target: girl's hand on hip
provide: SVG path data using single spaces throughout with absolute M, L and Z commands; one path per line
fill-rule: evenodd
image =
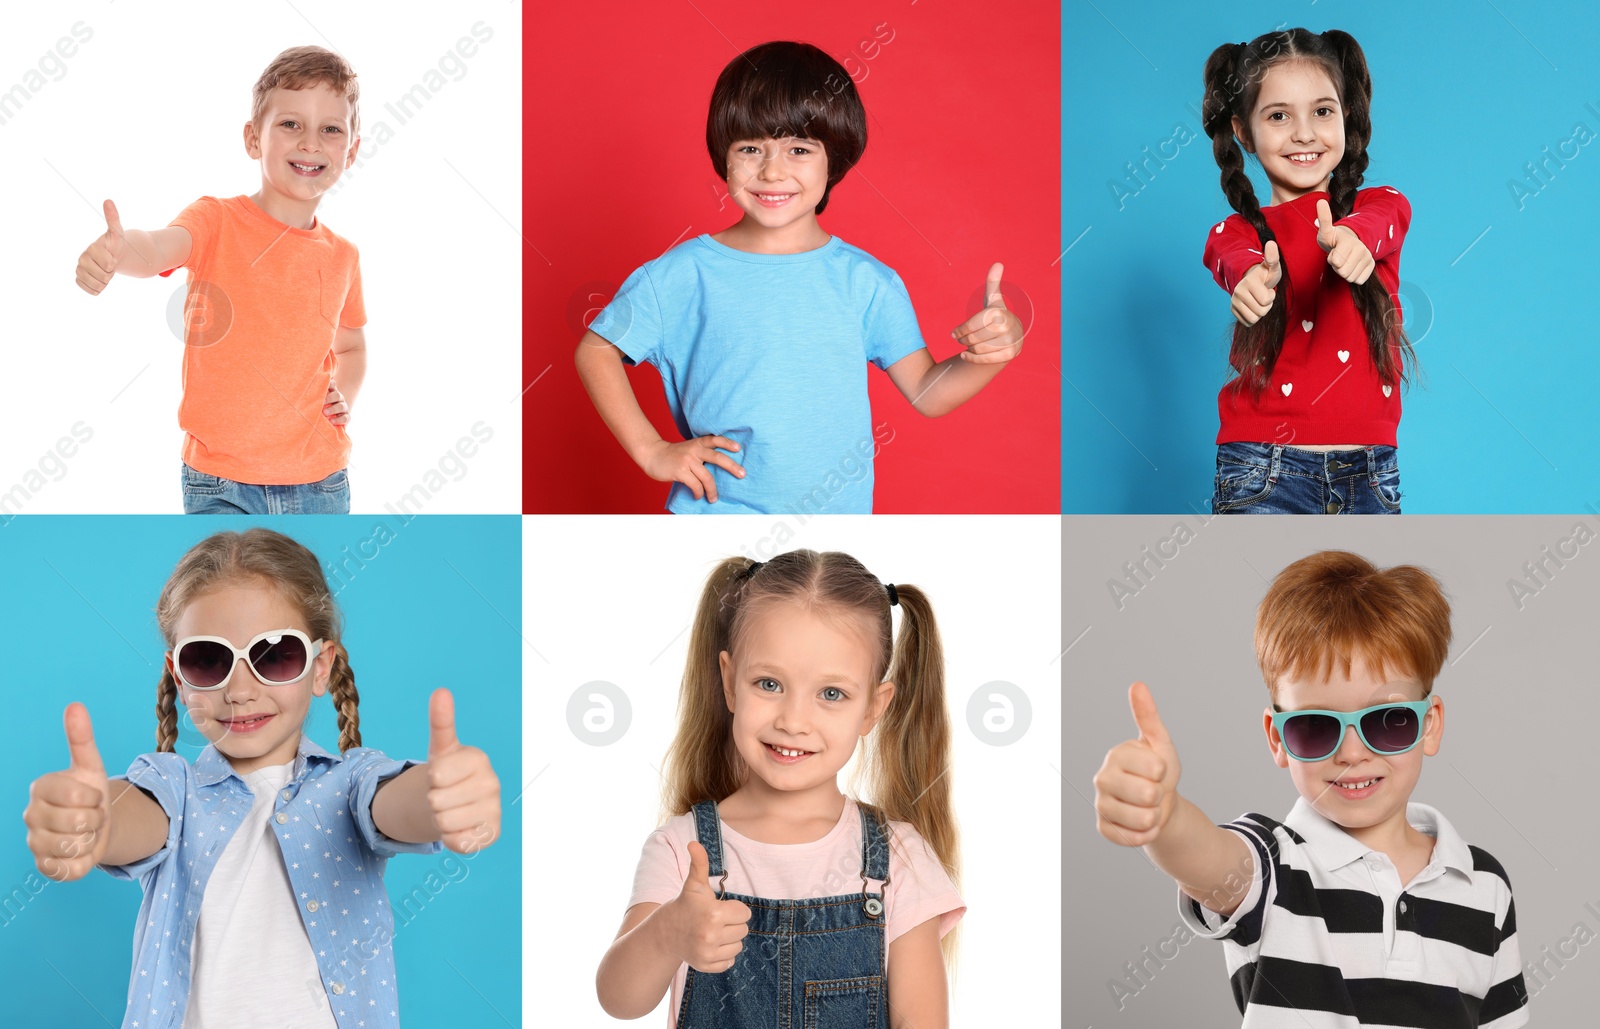
M 1232 313 L 1240 323 L 1251 327 L 1269 312 L 1275 300 L 1276 288 L 1282 279 L 1282 268 L 1279 251 L 1275 241 L 1268 241 L 1263 248 L 1263 261 L 1248 270 L 1233 290 L 1231 304 Z
M 501 822 L 500 785 L 486 753 L 478 748 L 461 745 L 456 735 L 453 698 L 448 689 L 435 690 L 430 700 L 430 738 L 427 763 L 428 785 L 427 800 L 434 826 L 446 848 L 459 853 L 472 853 L 487 847 L 499 837 Z
M 1369 278 L 1375 267 L 1375 260 L 1367 247 L 1351 229 L 1334 224 L 1330 206 L 1326 200 L 1319 200 L 1317 204 L 1318 220 L 1317 243 L 1327 254 L 1327 263 L 1340 277 L 1353 284 L 1362 284 Z
M 661 908 L 669 920 L 670 937 L 674 942 L 681 960 L 699 972 L 716 973 L 731 968 L 742 951 L 751 911 L 744 903 L 734 900 L 719 900 L 709 880 L 709 859 L 704 847 L 696 840 L 688 844 L 690 871 L 679 896 Z
M 74 703 L 65 708 L 64 723 L 71 761 L 65 771 L 50 773 L 35 780 L 30 788 L 30 800 L 23 817 L 28 828 L 27 843 L 40 872 L 58 883 L 82 878 L 98 863 L 107 850 L 110 826 L 109 782 L 95 743 L 89 714 L 82 704 Z
M 1128 847 L 1144 846 L 1156 840 L 1171 815 L 1175 804 L 1181 768 L 1176 749 L 1161 719 L 1149 690 L 1142 682 L 1130 687 L 1130 706 L 1140 736 L 1111 748 L 1095 777 L 1097 829 L 1109 841 Z
M 958 356 L 963 360 L 977 364 L 999 364 L 1008 362 L 1018 356 L 1022 347 L 1024 329 L 1017 315 L 1007 308 L 1001 292 L 1002 264 L 994 263 L 988 272 L 985 285 L 985 308 L 954 329 L 951 335 L 968 350 Z
M 656 481 L 681 483 L 691 490 L 695 498 L 714 503 L 718 498 L 714 477 L 706 465 L 713 464 L 741 479 L 747 474 L 724 450 L 737 452 L 741 448 L 737 442 L 721 435 L 708 435 L 674 444 L 659 439 L 648 446 L 636 460 L 643 471 Z

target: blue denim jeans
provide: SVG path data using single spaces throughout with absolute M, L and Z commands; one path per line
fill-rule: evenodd
M 1279 514 L 1399 514 L 1401 497 L 1396 447 L 1381 446 L 1323 453 L 1273 444 L 1229 442 L 1218 446 L 1212 513 Z
M 339 470 L 319 482 L 289 485 L 257 485 L 242 483 L 198 471 L 185 463 L 181 466 L 184 509 L 186 514 L 349 514 L 350 496 L 346 470 Z
M 862 887 L 859 893 L 815 899 L 768 899 L 718 892 L 722 899 L 738 899 L 752 910 L 742 951 L 731 968 L 718 974 L 687 970 L 677 1029 L 749 1029 L 753 1027 L 791 1027 L 795 1029 L 888 1029 L 884 893 L 868 890 L 868 879 L 888 883 L 889 846 L 885 823 L 862 805 Z M 710 881 L 720 890 L 719 878 L 724 876 L 720 821 L 715 802 L 703 802 L 693 807 L 699 841 L 707 849 Z

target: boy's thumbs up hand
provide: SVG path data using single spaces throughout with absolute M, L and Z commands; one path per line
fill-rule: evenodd
M 1327 254 L 1327 263 L 1340 277 L 1354 284 L 1364 283 L 1375 268 L 1375 260 L 1370 251 L 1350 228 L 1335 225 L 1330 206 L 1326 200 L 1319 200 L 1317 204 L 1317 243 Z
M 453 698 L 449 690 L 440 688 L 430 698 L 430 728 L 427 767 L 428 781 L 427 800 L 434 826 L 446 848 L 459 853 L 471 853 L 486 847 L 499 837 L 501 822 L 500 785 L 487 754 L 480 749 L 463 745 L 457 739 Z
M 1140 735 L 1111 749 L 1095 777 L 1097 829 L 1105 838 L 1122 846 L 1142 846 L 1154 841 L 1170 817 L 1177 798 L 1177 786 L 1181 770 L 1178 755 L 1146 685 L 1135 682 L 1129 692 L 1130 707 Z
M 23 817 L 28 828 L 27 843 L 39 870 L 54 881 L 70 881 L 84 877 L 106 853 L 110 824 L 109 783 L 95 742 L 89 714 L 82 704 L 72 703 L 65 710 L 64 723 L 70 758 L 68 769 L 36 778 L 30 790 L 30 800 Z
M 1269 312 L 1275 300 L 1276 288 L 1282 279 L 1282 268 L 1279 249 L 1275 241 L 1268 241 L 1263 248 L 1263 260 L 1244 273 L 1232 294 L 1231 309 L 1237 320 L 1245 326 L 1252 326 Z
M 1003 264 L 994 263 L 987 273 L 984 291 L 984 308 L 952 331 L 952 336 L 968 349 L 959 356 L 962 360 L 979 364 L 1000 364 L 1011 361 L 1020 353 L 1024 332 L 1020 319 L 1006 306 L 1001 290 Z
M 83 252 L 77 266 L 77 284 L 91 295 L 98 295 L 109 282 L 128 249 L 128 244 L 115 204 L 109 199 L 104 202 L 104 213 L 107 226 L 106 231 Z
M 715 973 L 731 969 L 742 949 L 752 911 L 740 901 L 718 899 L 709 879 L 709 859 L 704 847 L 696 840 L 688 844 L 690 870 L 679 896 L 661 908 L 669 919 L 670 933 L 681 960 L 700 972 Z

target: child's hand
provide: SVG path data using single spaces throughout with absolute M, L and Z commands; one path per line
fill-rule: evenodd
M 1340 277 L 1354 284 L 1365 283 L 1375 267 L 1375 261 L 1370 251 L 1350 228 L 1335 225 L 1328 201 L 1320 199 L 1317 203 L 1318 223 L 1317 244 L 1327 253 L 1327 263 Z
M 323 413 L 330 423 L 337 426 L 347 425 L 350 417 L 350 408 L 343 395 L 338 391 L 334 380 L 330 379 L 323 409 Z
M 1245 326 L 1252 326 L 1269 312 L 1275 299 L 1277 286 L 1281 280 L 1282 274 L 1279 251 L 1275 241 L 1268 241 L 1263 249 L 1263 261 L 1248 270 L 1236 286 L 1232 295 L 1231 309 L 1237 320 Z
M 742 950 L 751 912 L 744 903 L 733 900 L 719 900 L 709 881 L 709 859 L 704 847 L 697 841 L 691 841 L 688 845 L 691 868 L 679 896 L 661 908 L 670 920 L 670 933 L 681 959 L 701 973 L 718 973 L 732 967 Z
M 714 478 L 706 464 L 714 464 L 741 479 L 745 477 L 746 471 L 721 450 L 738 451 L 740 444 L 724 436 L 708 435 L 674 444 L 659 439 L 647 446 L 636 459 L 642 470 L 656 481 L 682 483 L 690 489 L 697 500 L 704 498 L 714 504 L 718 498 Z
M 128 250 L 128 246 L 116 207 L 112 201 L 106 200 L 103 207 L 108 229 L 82 253 L 77 266 L 76 280 L 79 287 L 91 295 L 98 295 L 106 287 Z
M 49 878 L 62 883 L 85 877 L 106 853 L 110 824 L 109 783 L 95 743 L 89 714 L 82 704 L 72 703 L 65 710 L 64 723 L 70 754 L 68 770 L 46 774 L 33 782 L 23 818 L 28 827 L 27 842 L 39 870 Z
M 1020 319 L 1006 307 L 1000 288 L 1004 265 L 997 263 L 990 268 L 985 285 L 985 308 L 954 329 L 951 335 L 968 350 L 957 356 L 962 360 L 978 364 L 1003 364 L 1013 359 L 1020 353 L 1024 332 Z
M 446 848 L 459 853 L 471 853 L 486 847 L 499 837 L 501 818 L 499 781 L 485 752 L 477 748 L 464 746 L 457 740 L 452 694 L 446 689 L 437 689 L 430 699 L 430 738 L 427 763 L 428 785 L 427 799 L 434 826 Z
M 1161 720 L 1147 686 L 1135 682 L 1129 692 L 1130 705 L 1139 733 L 1138 738 L 1120 744 L 1110 750 L 1095 777 L 1097 829 L 1106 839 L 1123 846 L 1141 846 L 1154 842 L 1170 817 L 1177 797 L 1176 789 L 1181 771 L 1177 752 Z

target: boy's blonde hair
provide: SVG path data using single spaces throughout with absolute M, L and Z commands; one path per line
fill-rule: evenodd
M 297 90 L 320 84 L 342 94 L 351 105 L 350 136 L 359 136 L 359 90 L 356 73 L 341 55 L 318 46 L 299 46 L 282 51 L 264 70 L 253 88 L 251 120 L 259 130 L 270 91 L 274 89 Z
M 1424 569 L 1406 564 L 1381 570 L 1359 555 L 1343 551 L 1322 551 L 1292 563 L 1277 575 L 1258 609 L 1254 638 L 1257 658 L 1264 680 L 1274 697 L 1281 678 L 1305 676 L 1330 677 L 1337 660 L 1348 678 L 1354 654 L 1362 655 L 1377 675 L 1388 669 L 1418 678 L 1427 697 L 1446 657 L 1451 637 L 1450 606 L 1436 578 Z
M 340 616 L 316 556 L 299 542 L 274 531 L 258 527 L 242 532 L 221 531 L 200 541 L 183 556 L 162 591 L 156 606 L 156 622 L 169 649 L 176 643 L 175 626 L 184 608 L 199 596 L 233 585 L 257 583 L 274 590 L 301 614 L 313 639 L 323 639 L 335 652 L 328 688 L 337 714 L 340 752 L 361 746 L 357 690 L 346 652 L 340 643 Z M 164 668 L 158 687 L 158 752 L 173 752 L 178 735 L 178 687 L 172 673 Z

